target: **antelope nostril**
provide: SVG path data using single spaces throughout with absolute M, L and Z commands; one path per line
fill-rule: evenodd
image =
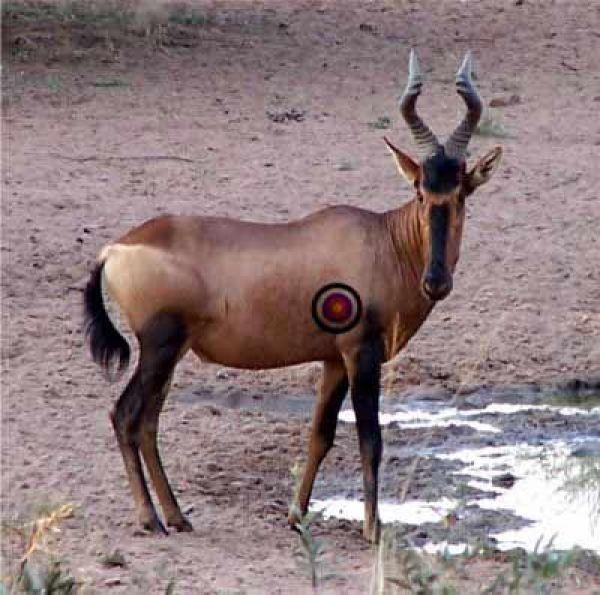
M 422 289 L 425 295 L 430 299 L 436 301 L 445 298 L 450 292 L 452 288 L 452 279 L 449 277 L 444 277 L 440 278 L 432 275 L 427 275 L 423 281 L 422 285 Z

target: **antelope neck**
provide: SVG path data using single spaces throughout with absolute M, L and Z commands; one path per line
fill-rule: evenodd
M 426 248 L 423 239 L 423 232 L 418 211 L 419 206 L 416 198 L 399 208 L 384 213 L 386 223 L 397 258 L 401 275 L 408 283 L 418 287 L 426 263 Z

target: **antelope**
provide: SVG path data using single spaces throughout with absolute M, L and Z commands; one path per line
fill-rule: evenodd
M 213 217 L 163 216 L 148 221 L 102 249 L 84 291 L 85 332 L 93 359 L 107 370 L 127 368 L 131 347 L 112 323 L 103 300 L 103 285 L 140 343 L 138 365 L 110 415 L 141 525 L 148 531 L 167 533 L 165 524 L 179 531 L 192 531 L 192 526 L 182 513 L 162 465 L 157 445 L 158 420 L 177 364 L 190 349 L 202 360 L 244 369 L 268 369 L 315 361 L 323 362 L 322 376 L 311 428 L 307 464 L 287 520 L 293 528 L 307 512 L 313 484 L 320 465 L 334 441 L 339 410 L 349 388 L 355 414 L 364 485 L 364 538 L 376 543 L 381 529 L 377 509 L 378 471 L 382 454 L 382 441 L 378 415 L 381 366 L 397 354 L 421 326 L 436 303 L 450 294 L 463 231 L 466 197 L 491 178 L 501 159 L 501 147 L 494 148 L 467 170 L 465 150 L 481 116 L 482 102 L 472 79 L 472 58 L 468 52 L 456 75 L 456 90 L 466 104 L 466 115 L 443 146 L 415 111 L 423 78 L 415 52 L 411 50 L 407 85 L 399 101 L 400 111 L 415 140 L 420 158 L 418 162 L 384 138 L 402 176 L 414 188 L 415 198 L 398 208 L 382 213 L 346 206 L 329 207 L 289 223 L 266 224 Z M 163 525 L 152 502 L 142 467 L 142 456 L 164 515 Z

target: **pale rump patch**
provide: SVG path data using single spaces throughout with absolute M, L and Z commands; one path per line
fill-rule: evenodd
M 139 330 L 147 320 L 157 313 L 163 311 L 186 311 L 192 296 L 197 299 L 203 295 L 202 284 L 196 272 L 185 262 L 164 250 L 152 246 L 140 245 L 111 244 L 102 249 L 99 255 L 99 261 L 105 261 L 104 278 L 106 290 L 112 299 L 118 304 L 134 331 Z

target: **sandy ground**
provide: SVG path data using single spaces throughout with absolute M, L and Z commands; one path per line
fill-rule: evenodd
M 77 39 L 75 50 L 42 59 L 24 59 L 21 51 L 4 60 L 2 223 L 3 319 L 2 500 L 4 519 L 25 512 L 40 502 L 76 502 L 77 515 L 66 523 L 55 545 L 77 576 L 101 591 L 111 584 L 123 592 L 161 592 L 173 577 L 179 593 L 242 589 L 252 592 L 306 592 L 310 585 L 292 557 L 298 539 L 286 528 L 285 513 L 292 489 L 291 465 L 305 453 L 308 409 L 300 417 L 215 408 L 175 395 L 224 395 L 235 391 L 262 399 L 311 394 L 319 371 L 317 363 L 268 373 L 228 371 L 187 360 L 178 368 L 173 398 L 162 416 L 162 448 L 171 480 L 197 531 L 163 538 L 137 536 L 124 471 L 107 415 L 121 385 L 109 385 L 88 358 L 81 334 L 81 288 L 99 248 L 137 223 L 164 212 L 221 215 L 264 221 L 286 221 L 328 205 L 344 203 L 383 211 L 411 198 L 380 139 L 384 132 L 409 151 L 414 147 L 397 113 L 396 98 L 403 85 L 409 47 L 417 47 L 428 78 L 420 110 L 435 131 L 445 134 L 456 126 L 462 107 L 450 84 L 461 56 L 470 47 L 476 56 L 480 91 L 488 102 L 518 96 L 518 102 L 494 110 L 494 122 L 507 134 L 502 138 L 476 136 L 469 147 L 474 158 L 498 143 L 506 149 L 501 171 L 470 201 L 463 249 L 452 295 L 438 307 L 405 351 L 385 368 L 385 392 L 391 397 L 410 387 L 440 387 L 467 392 L 480 385 L 541 385 L 600 378 L 600 209 L 598 205 L 600 136 L 599 7 L 586 2 L 345 2 L 205 2 L 197 5 L 209 17 L 207 25 L 170 30 L 159 51 L 146 40 Z M 357 524 L 328 522 L 318 527 L 336 573 L 324 590 L 365 592 L 370 584 L 375 555 L 361 540 Z M 4 44 L 65 47 L 60 32 L 13 23 Z M 98 560 L 118 546 L 129 564 L 125 570 L 103 568 Z M 343 429 L 338 440 L 343 452 L 355 447 L 353 431 Z M 323 469 L 325 481 L 336 474 L 335 449 Z M 372 125 L 386 116 L 393 124 L 388 131 Z

